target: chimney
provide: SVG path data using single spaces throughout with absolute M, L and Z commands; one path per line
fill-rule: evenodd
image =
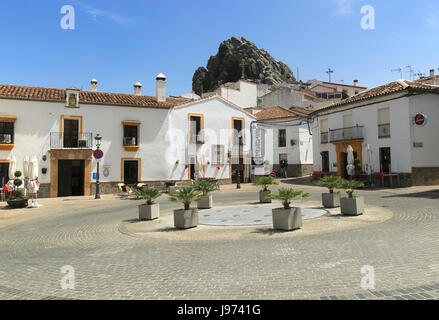
M 354 82 L 353 80 L 354 86 L 358 86 L 358 80 L 354 80 Z
M 92 79 L 91 82 L 91 91 L 93 92 L 97 92 L 98 81 L 96 79 Z
M 435 75 L 435 70 L 434 69 L 430 69 L 430 77 L 434 77 Z
M 157 101 L 160 102 L 166 102 L 166 77 L 164 74 L 160 73 L 156 78 L 156 93 Z
M 134 85 L 134 95 L 139 96 L 141 96 L 141 92 L 142 84 L 140 82 L 136 82 Z

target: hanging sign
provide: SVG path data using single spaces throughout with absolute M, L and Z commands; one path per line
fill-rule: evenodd
M 425 126 L 427 122 L 427 116 L 424 114 L 420 114 L 422 113 L 418 114 L 414 117 L 414 121 L 416 125 L 421 126 Z
M 93 152 L 93 157 L 97 160 L 99 160 L 103 158 L 104 154 L 102 150 L 100 149 L 98 149 Z

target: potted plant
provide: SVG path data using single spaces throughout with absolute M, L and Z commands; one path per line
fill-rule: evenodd
M 213 197 L 210 193 L 215 190 L 216 190 L 216 185 L 213 183 L 209 181 L 205 181 L 197 180 L 194 186 L 197 190 L 201 191 L 203 195 L 203 199 L 199 200 L 197 205 L 198 209 L 208 209 L 212 208 L 213 204 Z
M 267 177 L 262 177 L 258 178 L 254 184 L 255 186 L 259 186 L 263 188 L 261 189 L 259 193 L 259 197 L 260 203 L 271 203 L 272 201 L 270 197 L 268 197 L 271 193 L 271 191 L 267 188 L 272 185 L 276 185 L 278 184 L 274 179 L 272 176 L 265 176 Z
M 314 183 L 320 186 L 324 186 L 328 188 L 329 192 L 330 193 L 323 193 L 322 196 L 322 202 L 324 207 L 327 208 L 335 208 L 340 207 L 340 192 L 338 191 L 334 191 L 338 188 L 341 187 L 342 181 L 341 177 L 335 176 L 326 176 L 324 177 L 319 179 Z
M 23 182 L 20 178 L 22 174 L 19 170 L 14 173 L 16 179 L 14 179 L 14 189 L 7 200 L 8 206 L 13 209 L 20 208 L 24 208 L 28 206 L 28 203 L 29 197 L 24 195 L 22 191 L 17 189 L 23 184 Z
M 359 181 L 353 180 L 343 180 L 341 186 L 346 192 L 348 196 L 347 198 L 341 198 L 340 202 L 341 208 L 341 215 L 356 216 L 364 214 L 364 197 L 358 197 L 354 196 L 354 192 L 356 188 L 364 187 L 364 183 Z
M 194 188 L 195 187 L 189 186 L 191 187 L 183 187 L 178 191 L 170 195 L 170 200 L 174 202 L 180 202 L 184 204 L 184 209 L 180 209 L 174 210 L 174 224 L 176 228 L 181 229 L 187 229 L 195 227 L 198 225 L 198 209 L 190 207 L 192 202 L 198 202 L 203 198 L 201 193 Z
M 283 188 L 279 189 L 278 193 L 268 196 L 268 198 L 281 200 L 284 208 L 277 208 L 272 210 L 273 221 L 273 225 L 274 229 L 281 230 L 289 231 L 299 229 L 302 227 L 302 208 L 298 207 L 291 207 L 290 205 L 292 200 L 298 197 L 302 199 L 306 198 L 310 196 L 309 194 L 303 191 L 296 191 L 293 189 L 287 189 Z
M 151 220 L 158 219 L 160 215 L 160 205 L 154 202 L 155 199 L 159 198 L 161 194 L 158 190 L 154 188 L 145 187 L 137 191 L 137 195 L 141 198 L 146 200 L 146 203 L 139 205 L 139 220 Z

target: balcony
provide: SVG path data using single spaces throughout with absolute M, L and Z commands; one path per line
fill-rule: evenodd
M 365 127 L 361 126 L 354 126 L 356 127 L 351 127 L 332 130 L 329 130 L 330 141 L 333 142 L 337 142 L 353 140 L 359 140 L 364 139 L 363 128 Z
M 61 132 L 50 132 L 50 149 L 93 149 L 93 138 L 92 133 L 83 133 L 78 136 L 74 134 L 68 134 Z
M 383 125 L 378 125 L 378 134 L 379 138 L 389 138 L 391 137 L 390 132 L 390 124 L 381 124 Z
M 329 134 L 328 132 L 324 132 L 322 133 L 321 134 L 321 144 L 327 144 L 329 141 Z
M 123 147 L 125 151 L 130 152 L 134 152 L 139 150 L 140 148 L 137 137 L 124 137 L 123 140 Z

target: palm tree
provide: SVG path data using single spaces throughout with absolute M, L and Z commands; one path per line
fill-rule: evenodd
M 330 193 L 333 194 L 335 189 L 339 188 L 341 186 L 342 182 L 343 181 L 341 177 L 335 176 L 326 176 L 322 178 L 321 178 L 314 182 L 316 185 L 327 187 Z
M 356 180 L 343 180 L 341 186 L 341 188 L 345 190 L 348 196 L 348 198 L 354 198 L 353 193 L 354 195 L 355 189 L 365 186 L 364 185 L 364 183 Z
M 203 199 L 202 193 L 201 193 L 191 186 L 192 187 L 184 187 L 180 189 L 180 190 L 176 192 L 171 194 L 169 197 L 170 201 L 175 202 L 182 202 L 184 205 L 184 210 L 190 210 L 190 206 L 192 202 L 197 202 Z
M 290 205 L 293 199 L 299 197 L 302 199 L 307 198 L 311 195 L 310 194 L 303 191 L 295 191 L 294 189 L 290 188 L 280 188 L 277 194 L 272 194 L 274 195 L 267 196 L 267 198 L 281 200 L 284 207 L 284 209 L 290 209 Z
M 145 200 L 146 200 L 147 205 L 152 205 L 154 204 L 154 200 L 160 197 L 161 194 L 157 189 L 153 188 L 145 187 L 137 191 L 137 195 Z
M 210 192 L 216 190 L 216 185 L 213 183 L 209 181 L 205 181 L 197 180 L 194 184 L 194 188 L 195 188 L 198 190 L 202 191 L 204 197 L 208 196 Z
M 263 191 L 269 191 L 268 187 L 272 185 L 276 185 L 278 184 L 271 176 L 267 176 L 265 177 L 260 177 L 253 185 L 257 186 L 261 186 L 263 189 Z

